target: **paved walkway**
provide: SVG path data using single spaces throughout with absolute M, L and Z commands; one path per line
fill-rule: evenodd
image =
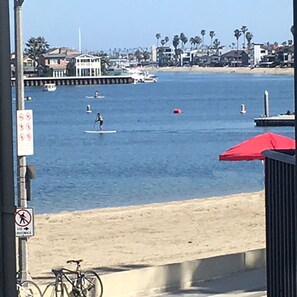
M 266 286 L 265 269 L 257 269 L 259 270 L 254 270 L 237 273 L 232 275 L 221 278 L 216 279 L 209 281 L 199 283 L 197 287 L 195 287 L 175 293 L 163 294 L 157 296 L 168 297 L 205 297 L 209 296 L 224 297 L 266 297 Z

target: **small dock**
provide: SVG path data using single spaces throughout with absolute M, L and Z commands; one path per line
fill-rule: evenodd
M 265 116 L 257 118 L 254 119 L 255 125 L 260 127 L 275 126 L 295 126 L 295 115 L 293 114 L 289 114 L 291 115 L 281 115 L 269 116 L 265 117 Z
M 49 83 L 54 83 L 58 86 L 63 86 L 84 85 L 98 85 L 121 84 L 130 84 L 134 83 L 134 79 L 130 76 L 103 76 L 91 77 L 86 77 L 24 77 L 24 86 L 26 87 L 43 86 Z M 15 87 L 16 81 L 15 83 L 15 78 L 11 78 L 11 85 Z

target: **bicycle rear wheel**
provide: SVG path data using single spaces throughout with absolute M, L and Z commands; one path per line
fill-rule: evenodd
M 102 297 L 103 295 L 103 285 L 101 280 L 99 276 L 96 272 L 92 271 L 87 271 L 83 273 L 82 283 L 82 289 L 83 297 Z
M 17 289 L 18 297 L 41 297 L 43 296 L 41 291 L 37 284 L 31 281 L 23 281 L 22 283 L 17 286 Z

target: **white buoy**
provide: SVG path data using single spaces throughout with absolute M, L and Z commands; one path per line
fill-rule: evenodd
M 246 109 L 245 104 L 241 104 L 241 108 L 240 113 L 242 114 L 246 114 Z
M 92 111 L 91 110 L 91 106 L 88 104 L 86 107 L 86 111 L 87 113 L 91 113 Z

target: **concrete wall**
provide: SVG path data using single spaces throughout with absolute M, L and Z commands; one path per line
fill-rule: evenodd
M 188 289 L 200 282 L 224 276 L 246 270 L 257 269 L 265 267 L 266 262 L 265 255 L 265 249 L 260 249 L 234 254 L 215 257 L 179 263 L 131 270 L 122 272 L 109 273 L 100 276 L 102 280 L 104 289 L 103 297 L 130 297 L 147 296 L 167 292 L 173 292 L 182 289 Z
M 104 287 L 104 296 L 112 297 L 135 296 L 147 296 L 158 293 L 171 292 L 181 289 L 187 289 L 201 281 L 208 280 L 241 271 L 252 269 L 261 268 L 265 266 L 265 249 L 261 249 L 247 252 L 204 259 L 173 264 L 151 267 L 116 273 L 102 275 L 102 279 Z

